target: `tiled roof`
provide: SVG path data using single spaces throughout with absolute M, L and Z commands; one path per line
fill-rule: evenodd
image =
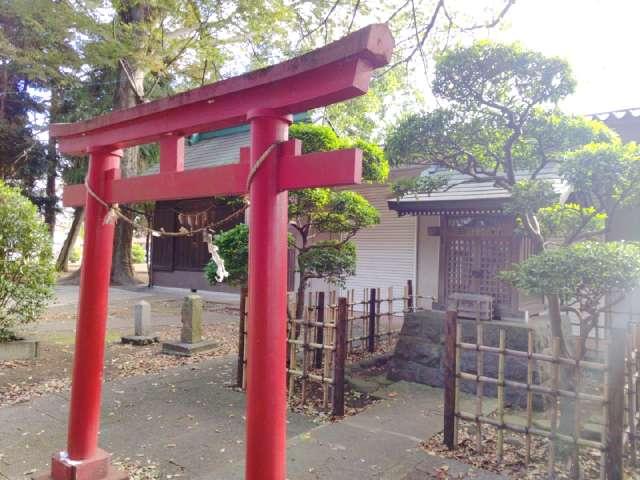
M 614 110 L 615 111 L 602 112 L 585 115 L 587 118 L 594 119 L 598 119 L 606 122 L 612 120 L 621 120 L 627 117 L 631 118 L 631 117 L 635 118 L 640 116 L 640 108 L 628 108 L 630 109 Z
M 215 136 L 196 141 L 190 145 L 186 145 L 184 166 L 185 170 L 229 164 L 239 162 L 239 148 L 248 146 L 250 144 L 249 129 L 226 135 Z M 159 169 L 159 165 L 155 165 L 147 170 L 144 174 L 151 174 L 158 173 Z
M 399 202 L 435 202 L 469 200 L 498 199 L 505 199 L 510 197 L 510 193 L 503 188 L 496 186 L 490 182 L 482 182 L 474 181 L 471 176 L 456 172 L 448 172 L 444 170 L 436 170 L 432 169 L 423 171 L 421 175 L 446 175 L 448 179 L 448 186 L 438 191 L 427 194 L 407 195 L 399 200 Z M 555 167 L 547 167 L 538 174 L 537 178 L 552 182 L 556 191 L 562 194 L 569 188 L 562 181 L 559 176 Z M 529 178 L 530 174 L 525 172 L 516 175 L 517 179 Z

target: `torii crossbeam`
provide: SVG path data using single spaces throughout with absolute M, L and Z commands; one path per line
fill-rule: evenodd
M 291 114 L 341 101 L 366 93 L 373 70 L 389 63 L 394 41 L 386 25 L 371 25 L 327 46 L 282 63 L 170 97 L 78 123 L 51 125 L 50 134 L 57 139 L 60 151 L 67 154 L 90 154 L 86 183 L 97 196 L 109 204 L 248 193 L 250 198 L 249 283 L 249 322 L 246 449 L 246 480 L 285 480 L 286 469 L 286 303 L 287 239 L 287 190 L 359 183 L 361 178 L 361 152 L 356 149 L 301 155 L 300 141 L 287 141 Z M 125 474 L 111 467 L 109 454 L 98 448 L 98 438 L 108 299 L 114 225 L 103 222 L 108 210 L 81 185 L 65 187 L 63 199 L 66 206 L 85 206 L 85 234 L 71 396 L 67 450 L 53 456 L 51 471 L 39 478 L 58 480 L 94 480 L 127 478 Z M 241 151 L 239 164 L 183 171 L 185 135 L 234 126 L 249 121 L 251 129 L 251 145 Z M 160 144 L 160 174 L 119 179 L 121 148 L 155 142 Z M 263 153 L 277 142 L 277 146 L 257 169 L 247 190 L 249 173 Z

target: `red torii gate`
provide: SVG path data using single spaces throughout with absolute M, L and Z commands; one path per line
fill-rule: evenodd
M 287 190 L 323 186 L 350 185 L 361 181 L 361 152 L 356 149 L 301 155 L 300 141 L 287 141 L 291 114 L 345 100 L 367 92 L 372 71 L 388 63 L 395 43 L 386 25 L 371 25 L 327 46 L 282 63 L 170 97 L 74 124 L 55 124 L 49 129 L 64 154 L 90 154 L 87 183 L 94 194 L 108 204 L 240 194 L 250 193 L 249 317 L 251 332 L 248 349 L 246 480 L 285 480 L 286 468 L 286 326 Z M 65 206 L 85 205 L 85 235 L 69 418 L 67 451 L 54 455 L 50 472 L 40 478 L 58 480 L 91 480 L 128 478 L 111 467 L 109 454 L 98 448 L 98 438 L 108 297 L 114 225 L 104 222 L 108 209 L 88 192 L 83 184 L 64 188 Z M 230 127 L 249 121 L 251 129 L 251 148 L 242 150 L 240 164 L 183 171 L 184 137 L 193 133 Z M 153 142 L 160 144 L 160 174 L 119 179 L 121 148 Z M 273 144 L 279 144 L 258 167 L 255 163 Z

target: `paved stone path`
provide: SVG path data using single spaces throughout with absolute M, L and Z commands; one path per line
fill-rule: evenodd
M 114 454 L 116 460 L 150 462 L 156 466 L 161 478 L 183 478 L 195 480 L 239 480 L 243 478 L 244 430 L 244 394 L 224 386 L 233 377 L 233 358 L 222 358 L 204 362 L 196 366 L 175 368 L 160 374 L 136 377 L 105 384 L 100 445 Z M 417 447 L 419 442 L 437 432 L 441 424 L 441 390 L 399 382 L 387 387 L 386 398 L 358 415 L 339 422 L 317 425 L 311 417 L 289 413 L 289 480 L 329 479 L 336 480 L 415 480 L 429 478 L 435 469 L 447 464 L 450 472 L 468 475 L 469 466 L 428 455 Z M 17 480 L 27 478 L 30 472 L 46 468 L 51 453 L 65 446 L 68 394 L 46 396 L 25 404 L 0 409 L 0 479 Z M 501 478 L 475 470 L 472 477 L 483 479 Z

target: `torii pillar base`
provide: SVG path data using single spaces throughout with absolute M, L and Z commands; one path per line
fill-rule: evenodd
M 111 455 L 104 450 L 98 449 L 93 457 L 80 461 L 70 461 L 63 452 L 57 454 L 52 457 L 51 472 L 37 474 L 31 478 L 34 480 L 128 480 L 129 477 L 127 472 L 117 469 L 111 465 Z

